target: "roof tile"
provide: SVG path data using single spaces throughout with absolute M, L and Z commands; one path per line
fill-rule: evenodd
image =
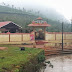
M 0 28 L 12 22 L 10 21 L 6 21 L 4 22 L 0 22 Z

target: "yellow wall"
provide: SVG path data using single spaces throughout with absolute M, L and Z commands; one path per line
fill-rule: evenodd
M 46 34 L 45 38 L 46 36 L 46 40 L 56 40 L 54 39 L 59 40 L 61 40 L 62 38 L 62 34 L 60 33 L 56 33 L 56 39 L 55 37 L 55 33 L 49 33 L 51 34 L 47 33 Z M 63 34 L 63 38 L 64 40 L 67 39 L 65 40 L 69 39 L 72 39 L 72 34 L 68 34 L 70 33 L 66 34 Z
M 55 34 L 49 34 L 47 32 L 45 37 L 47 38 L 44 40 L 55 40 Z
M 25 33 L 21 34 L 20 33 L 18 34 L 14 33 L 16 34 L 10 34 L 10 41 L 20 41 L 18 42 L 23 41 L 30 41 L 31 40 L 29 32 L 27 35 L 27 33 L 23 34 Z M 61 40 L 62 38 L 62 34 L 58 33 L 57 32 L 56 35 L 55 34 L 55 33 L 46 33 L 45 37 L 47 37 L 45 39 L 46 41 L 55 40 L 55 37 L 56 36 L 56 41 L 57 40 Z M 9 43 L 9 34 L 4 34 L 0 33 L 0 42 L 4 42 L 8 41 Z M 67 39 L 71 40 L 72 38 L 72 34 L 70 33 L 71 34 L 67 33 L 69 34 L 64 34 L 64 39 L 69 40 Z M 22 39 L 22 37 L 23 37 L 23 38 Z
M 30 34 L 12 34 L 14 35 L 10 35 L 10 41 L 29 41 L 30 39 Z
M 21 35 L 19 34 L 20 35 L 16 34 L 11 34 L 10 37 L 10 41 L 21 41 Z
M 11 42 L 22 41 L 30 41 L 30 34 L 10 34 L 10 40 Z M 0 34 L 0 42 L 7 42 L 5 41 L 9 42 L 9 34 Z
M 62 34 L 56 34 L 56 40 L 61 40 L 62 38 Z M 63 34 L 63 39 L 65 39 L 65 34 Z
M 30 41 L 30 34 L 23 34 L 23 41 Z
M 9 35 L 3 34 L 1 34 L 0 37 L 0 42 L 9 41 Z
M 72 39 L 72 34 L 66 34 L 66 39 Z

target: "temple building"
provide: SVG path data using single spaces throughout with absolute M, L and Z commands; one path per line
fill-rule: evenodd
M 11 21 L 6 21 L 4 22 L 0 22 L 0 33 L 8 33 L 6 32 L 14 33 L 19 32 L 17 33 L 21 32 L 22 28 L 22 27 L 15 23 Z
M 36 19 L 38 20 L 36 21 L 33 20 L 31 24 L 27 25 L 33 28 L 34 34 L 34 40 L 45 40 L 46 31 L 46 27 L 52 26 L 46 23 L 48 22 L 42 20 L 42 18 L 40 17 Z

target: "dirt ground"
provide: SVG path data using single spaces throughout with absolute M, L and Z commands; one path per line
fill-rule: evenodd
M 6 47 L 0 47 L 0 50 L 6 50 L 8 48 Z
M 23 47 L 36 48 L 38 48 L 50 50 L 61 50 L 63 48 L 61 47 L 52 47 L 50 46 L 46 47 L 43 45 L 36 45 L 35 47 L 32 45 L 15 45 L 13 46 Z M 72 46 L 64 46 L 64 49 L 68 49 L 72 50 Z

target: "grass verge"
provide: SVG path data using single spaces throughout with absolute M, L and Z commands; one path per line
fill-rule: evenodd
M 0 45 L 0 47 L 5 47 L 9 48 L 5 50 L 0 50 L 0 72 L 29 72 L 27 71 L 31 72 L 36 71 L 38 67 L 37 65 L 44 60 L 44 53 L 42 49 L 30 48 L 25 48 L 25 51 L 21 51 L 19 47 L 15 47 L 11 45 Z

